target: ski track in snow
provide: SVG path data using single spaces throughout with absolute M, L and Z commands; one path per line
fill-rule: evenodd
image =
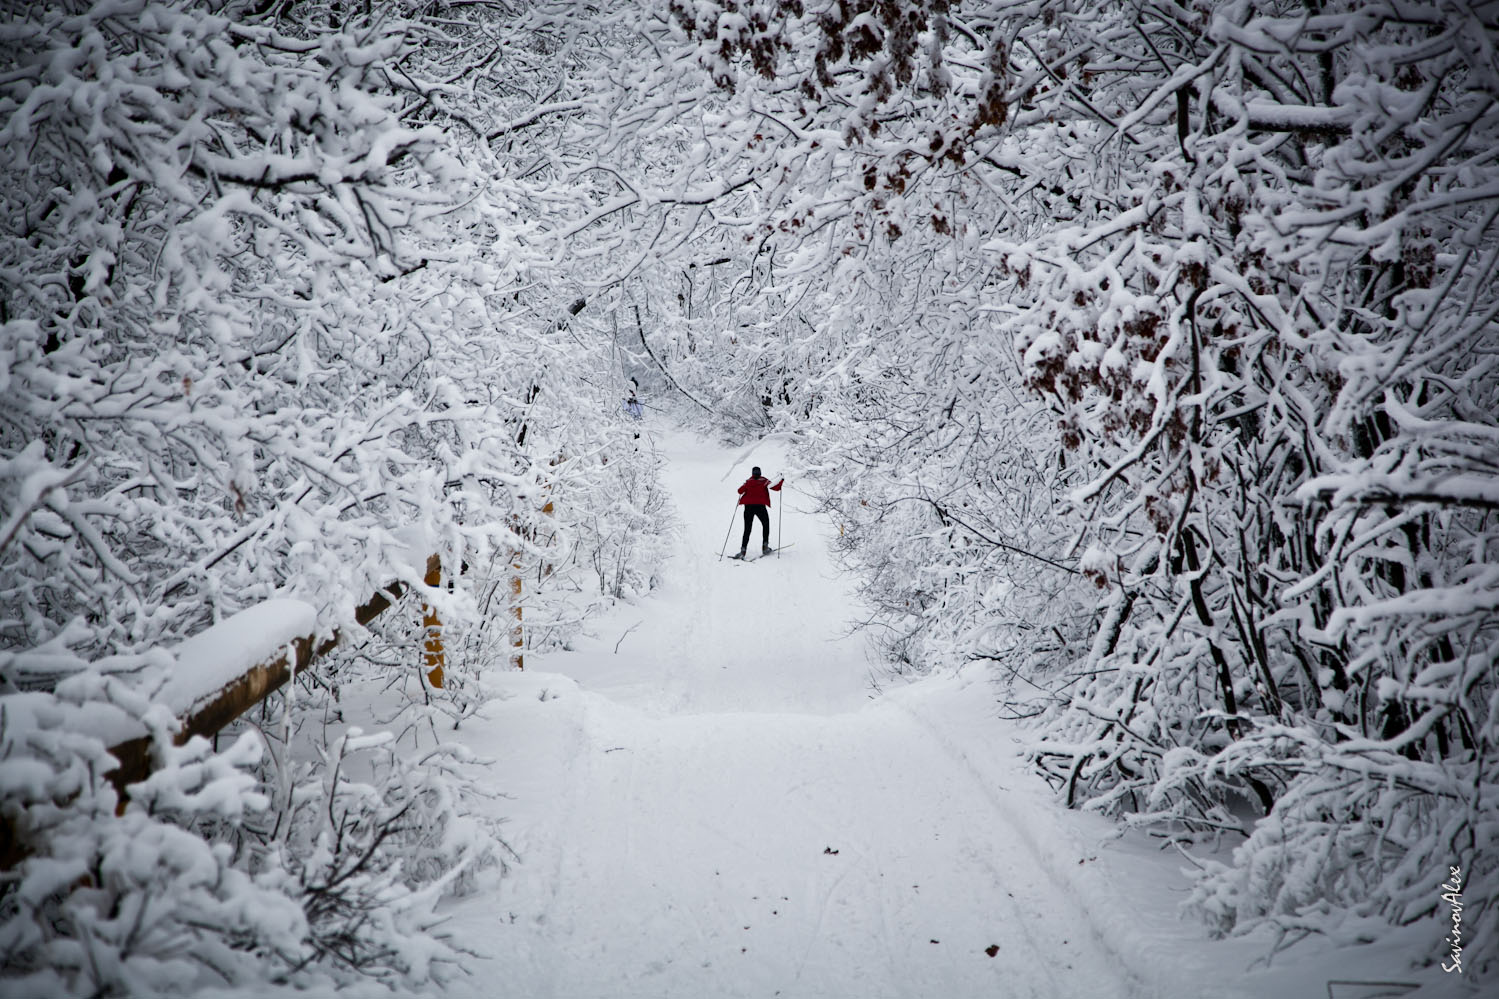
M 579 999 L 636 997 L 1125 997 L 1202 995 L 1203 966 L 1173 953 L 1169 936 L 1190 932 L 1182 923 L 1132 927 L 1128 893 L 1094 862 L 1100 839 L 1078 825 L 1015 759 L 1012 731 L 993 719 L 992 698 L 980 679 L 935 678 L 875 696 L 863 639 L 848 632 L 858 609 L 828 550 L 836 528 L 814 515 L 793 479 L 772 503 L 786 502 L 784 539 L 797 547 L 753 565 L 736 567 L 718 555 L 732 509 L 731 554 L 741 529 L 734 489 L 757 463 L 773 478 L 787 462 L 778 442 L 730 453 L 683 432 L 661 434 L 666 480 L 681 519 L 678 549 L 658 593 L 611 612 L 573 652 L 530 657 L 528 671 L 495 678 L 510 698 L 492 703 L 466 729 L 464 740 L 487 758 L 507 841 L 520 856 L 506 876 L 452 908 L 450 927 L 460 943 L 485 955 L 453 993 Z M 772 506 L 772 541 L 782 511 Z

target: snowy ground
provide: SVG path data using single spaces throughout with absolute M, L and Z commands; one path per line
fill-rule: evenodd
M 1418 995 L 1440 996 L 1452 982 L 1402 971 L 1397 954 L 1330 950 L 1253 972 L 1254 944 L 1209 942 L 1202 927 L 1178 915 L 1184 860 L 1136 840 L 1114 840 L 1104 820 L 1065 811 L 1015 757 L 1017 732 L 995 718 L 982 674 L 939 677 L 876 694 L 862 639 L 847 632 L 858 611 L 828 552 L 829 526 L 796 491 L 786 494 L 783 538 L 796 544 L 779 557 L 742 565 L 718 559 L 737 487 L 755 463 L 772 475 L 791 466 L 773 443 L 732 453 L 683 432 L 656 432 L 682 523 L 678 551 L 657 594 L 598 620 L 573 652 L 528 659 L 528 671 L 496 677 L 505 693 L 467 726 L 463 738 L 486 758 L 506 839 L 519 855 L 510 872 L 455 908 L 450 926 L 461 943 L 483 954 L 455 994 L 592 999 L 635 997 L 1163 997 L 1332 996 L 1338 999 L 1398 994 L 1397 990 L 1327 985 L 1338 978 L 1433 983 Z

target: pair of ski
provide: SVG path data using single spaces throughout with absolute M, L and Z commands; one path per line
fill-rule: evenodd
M 793 546 L 795 542 L 791 542 L 754 557 L 744 556 L 737 554 L 728 556 L 728 560 L 739 562 L 752 562 Z

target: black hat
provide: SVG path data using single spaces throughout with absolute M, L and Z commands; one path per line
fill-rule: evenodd
M 752 469 L 752 477 L 760 477 L 761 473 L 761 470 L 759 466 L 754 466 Z

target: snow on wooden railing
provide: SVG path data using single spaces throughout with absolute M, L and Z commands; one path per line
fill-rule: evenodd
M 174 669 L 152 700 L 173 712 L 179 724 L 174 740 L 180 745 L 194 736 L 213 736 L 341 642 L 339 630 L 320 641 L 315 631 L 316 609 L 301 600 L 272 599 L 242 611 L 183 642 L 173 649 Z M 70 713 L 70 723 L 105 741 L 118 765 L 104 775 L 118 789 L 122 808 L 130 785 L 150 776 L 152 738 L 142 722 L 115 705 L 95 700 Z M 366 625 L 406 593 L 407 585 L 395 581 L 355 610 L 354 619 L 361 626 Z M 27 851 L 17 838 L 10 816 L 0 818 L 0 871 L 11 869 Z M 427 665 L 442 661 L 440 622 L 430 608 L 424 608 L 426 631 L 424 649 Z M 9 704 L 5 719 L 15 724 L 18 715 L 37 708 L 25 693 Z M 441 567 L 438 555 L 428 557 L 424 582 L 433 588 L 440 583 Z
M 244 610 L 179 644 L 174 651 L 177 667 L 156 699 L 170 708 L 181 724 L 175 739 L 180 745 L 195 735 L 212 736 L 340 643 L 339 631 L 320 641 L 315 633 L 316 609 L 300 600 L 273 599 Z M 151 738 L 138 723 L 130 723 L 128 732 L 112 732 L 110 752 L 120 763 L 107 776 L 120 790 L 149 776 Z M 404 593 L 407 586 L 398 582 L 388 586 L 355 610 L 355 622 L 364 627 Z M 429 664 L 434 651 L 441 656 L 440 622 L 430 614 L 425 647 Z M 440 559 L 434 554 L 427 559 L 425 583 L 434 587 L 440 580 Z

